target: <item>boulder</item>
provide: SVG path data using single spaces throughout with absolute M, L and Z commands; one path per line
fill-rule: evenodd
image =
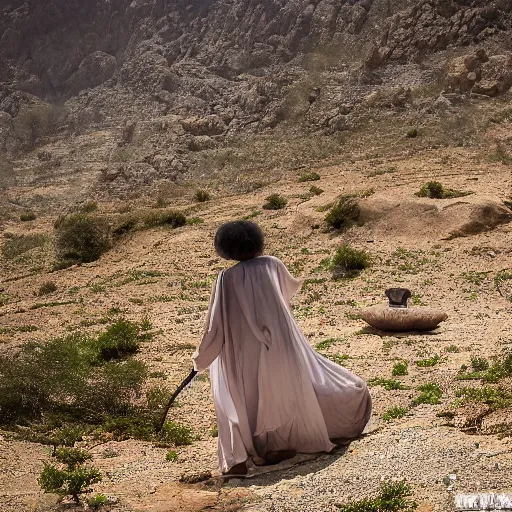
M 512 57 L 509 55 L 494 55 L 486 62 L 482 64 L 481 73 L 481 79 L 473 88 L 473 92 L 475 93 L 493 97 L 501 95 L 507 92 L 512 86 Z
M 209 149 L 215 148 L 217 144 L 216 144 L 215 140 L 210 137 L 206 135 L 199 136 L 195 136 L 191 138 L 188 142 L 188 149 L 191 151 L 203 151 Z
M 87 56 L 81 63 L 77 71 L 67 80 L 66 84 L 69 88 L 71 93 L 76 94 L 82 90 L 95 87 L 103 83 L 113 76 L 117 68 L 117 61 L 115 57 L 101 51 L 97 51 Z
M 186 118 L 181 121 L 183 128 L 187 132 L 197 136 L 204 135 L 210 136 L 215 135 L 219 135 L 225 132 L 226 126 L 221 118 L 216 115 L 210 115 L 205 117 L 192 117 Z
M 411 308 L 401 308 L 391 307 L 387 304 L 382 304 L 367 308 L 362 310 L 361 317 L 371 326 L 382 331 L 393 332 L 420 331 L 428 331 L 436 329 L 440 323 L 448 318 L 448 315 L 441 311 L 434 309 L 425 307 Z

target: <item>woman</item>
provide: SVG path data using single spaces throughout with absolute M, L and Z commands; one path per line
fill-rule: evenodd
M 215 235 L 215 248 L 220 257 L 240 262 L 220 273 L 212 291 L 205 335 L 193 357 L 195 369 L 200 372 L 209 368 L 218 425 L 219 466 L 224 475 L 246 475 L 249 458 L 257 465 L 274 464 L 293 456 L 298 452 L 306 453 L 329 452 L 335 447 L 331 439 L 356 437 L 362 432 L 371 415 L 371 398 L 363 380 L 317 353 L 311 348 L 292 316 L 290 300 L 300 287 L 300 282 L 293 278 L 280 260 L 271 256 L 263 256 L 264 239 L 262 231 L 256 224 L 246 221 L 237 221 L 222 225 Z

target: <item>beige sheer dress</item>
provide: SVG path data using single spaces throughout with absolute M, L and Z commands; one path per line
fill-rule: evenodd
M 291 297 L 300 287 L 300 282 L 291 276 L 283 263 L 275 257 L 262 256 L 236 265 L 220 273 L 212 291 L 205 335 L 193 357 L 195 369 L 200 372 L 209 368 L 218 425 L 218 448 L 220 469 L 225 472 L 233 466 L 250 458 L 257 464 L 262 463 L 266 452 L 289 449 L 302 453 L 329 452 L 334 446 L 329 439 L 354 437 L 362 432 L 371 415 L 371 399 L 365 382 L 344 368 L 323 357 L 311 348 L 293 317 L 290 308 Z

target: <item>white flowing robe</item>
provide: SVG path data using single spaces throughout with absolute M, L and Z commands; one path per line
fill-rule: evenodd
M 365 381 L 314 351 L 299 328 L 290 310 L 290 299 L 300 287 L 300 282 L 291 276 L 283 263 L 275 257 L 261 256 L 238 264 L 220 273 L 212 291 L 205 335 L 193 357 L 195 369 L 200 372 L 210 368 L 211 385 L 217 416 L 219 465 L 222 472 L 250 458 L 257 464 L 261 464 L 266 452 L 290 449 L 303 453 L 330 452 L 334 447 L 330 439 L 355 437 L 362 432 L 371 415 L 371 399 Z

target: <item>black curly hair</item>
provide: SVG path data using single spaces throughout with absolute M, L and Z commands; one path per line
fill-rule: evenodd
M 228 260 L 245 261 L 253 258 L 262 255 L 264 247 L 264 236 L 262 230 L 257 224 L 247 221 L 234 221 L 223 224 L 219 227 L 216 233 L 214 243 L 217 254 L 223 258 Z

